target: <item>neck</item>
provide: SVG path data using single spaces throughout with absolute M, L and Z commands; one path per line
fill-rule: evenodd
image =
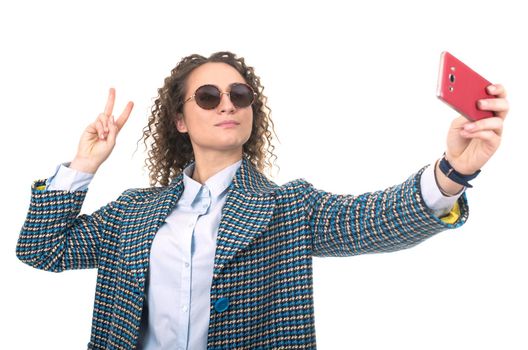
M 234 152 L 221 152 L 201 153 L 195 154 L 195 163 L 192 178 L 201 184 L 203 184 L 211 177 L 220 171 L 242 159 L 242 150 Z

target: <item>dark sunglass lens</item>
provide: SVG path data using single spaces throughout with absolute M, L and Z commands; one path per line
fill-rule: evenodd
M 201 108 L 206 109 L 213 109 L 217 107 L 220 102 L 220 92 L 215 86 L 211 85 L 204 85 L 197 89 L 195 94 L 195 98 L 196 102 Z
M 248 85 L 242 84 L 232 84 L 230 92 L 230 97 L 233 104 L 238 107 L 242 108 L 250 106 L 253 102 L 254 98 L 254 94 L 252 89 Z

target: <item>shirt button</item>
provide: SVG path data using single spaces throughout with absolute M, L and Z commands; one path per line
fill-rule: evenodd
M 183 312 L 187 312 L 188 311 L 188 307 L 186 305 L 182 307 Z
M 186 262 L 185 265 L 185 267 L 189 267 L 189 263 Z
M 194 223 L 192 222 L 188 224 L 189 229 L 190 228 L 194 226 Z

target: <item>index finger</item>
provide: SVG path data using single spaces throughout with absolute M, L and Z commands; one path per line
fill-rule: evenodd
M 108 116 L 112 115 L 115 99 L 115 90 L 114 88 L 110 88 L 108 97 L 104 111 L 104 114 Z

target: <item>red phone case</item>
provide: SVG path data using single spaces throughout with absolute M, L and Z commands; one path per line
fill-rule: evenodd
M 476 102 L 480 99 L 495 98 L 486 92 L 486 87 L 492 84 L 448 52 L 442 52 L 441 57 L 440 67 L 437 90 L 437 97 L 449 105 L 468 119 L 474 121 L 493 116 L 493 112 L 479 110 Z

